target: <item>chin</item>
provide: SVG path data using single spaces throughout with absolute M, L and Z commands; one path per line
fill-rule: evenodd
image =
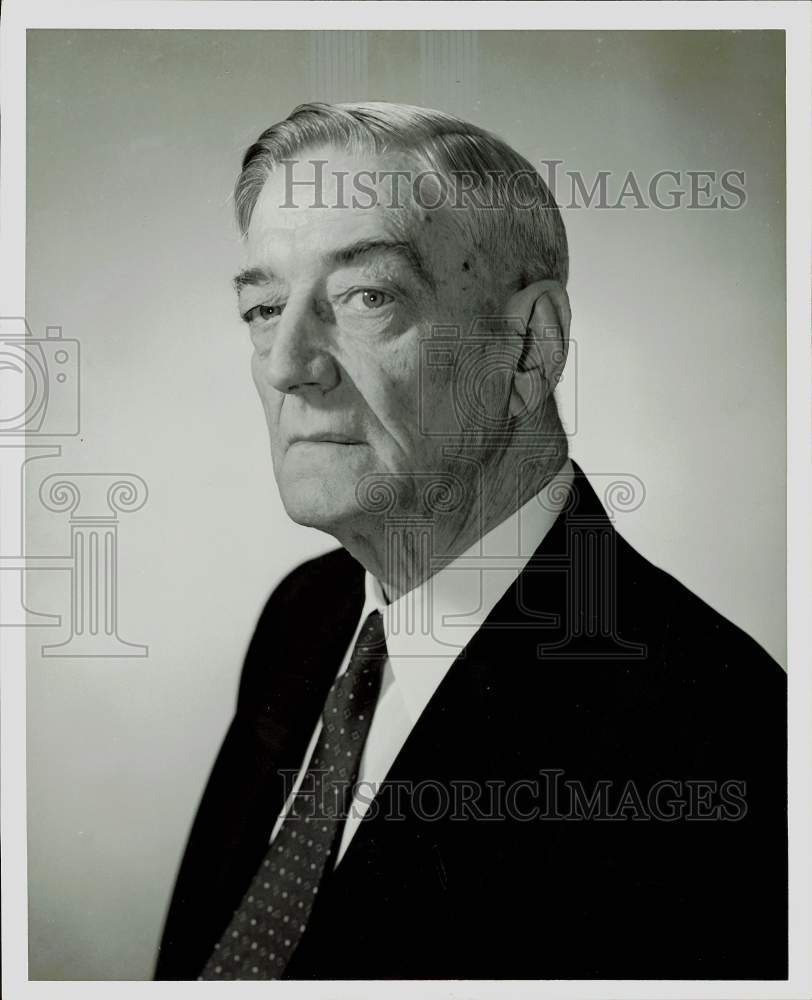
M 368 448 L 324 444 L 301 444 L 290 447 L 274 464 L 274 470 L 282 501 L 286 511 L 294 522 L 331 533 L 356 520 L 363 514 L 356 494 L 358 486 L 367 470 Z
M 318 529 L 333 534 L 351 521 L 357 519 L 360 512 L 354 494 L 344 497 L 334 496 L 334 490 L 326 489 L 323 482 L 311 478 L 288 486 L 280 483 L 280 493 L 284 508 L 291 520 L 301 525 Z

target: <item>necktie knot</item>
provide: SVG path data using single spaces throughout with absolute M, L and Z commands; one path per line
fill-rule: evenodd
M 386 657 L 386 645 L 382 614 L 376 609 L 367 616 L 359 632 L 353 652 L 352 659 L 348 673 L 355 662 L 375 661 Z
M 330 723 L 331 716 L 340 715 L 346 719 L 355 718 L 362 722 L 371 714 L 379 694 L 383 668 L 387 655 L 382 616 L 376 609 L 368 615 L 358 635 L 349 664 L 345 672 L 336 679 L 328 694 L 323 711 L 324 721 Z

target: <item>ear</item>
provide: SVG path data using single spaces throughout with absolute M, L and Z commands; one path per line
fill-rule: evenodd
M 556 280 L 542 280 L 525 287 L 513 295 L 508 304 L 507 315 L 520 318 L 524 340 L 513 377 L 509 403 L 510 417 L 521 417 L 538 408 L 552 394 L 562 375 L 567 355 L 571 314 L 569 300 L 565 289 Z

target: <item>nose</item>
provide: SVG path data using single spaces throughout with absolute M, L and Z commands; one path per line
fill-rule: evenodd
M 254 342 L 264 379 L 280 392 L 288 394 L 326 394 L 339 383 L 339 369 L 329 350 L 328 334 L 329 330 L 323 308 L 310 296 L 288 301 L 276 325 L 266 333 L 259 334 Z

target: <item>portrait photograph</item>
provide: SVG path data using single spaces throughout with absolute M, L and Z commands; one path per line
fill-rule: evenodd
M 2 300 L 0 307 L 0 636 L 3 652 L 3 996 L 202 995 L 204 982 L 266 981 L 267 996 L 800 997 L 812 990 L 810 870 L 810 581 L 810 13 L 806 4 L 132 3 L 3 5 Z

